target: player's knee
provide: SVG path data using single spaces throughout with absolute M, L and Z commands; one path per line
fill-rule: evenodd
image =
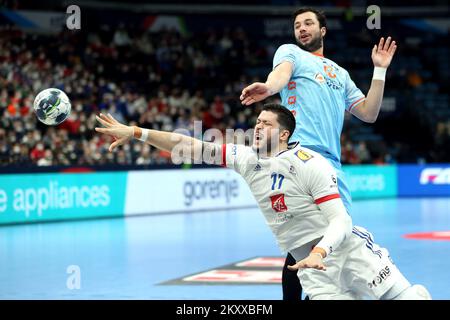
M 422 285 L 414 285 L 409 287 L 402 291 L 399 295 L 394 298 L 394 300 L 430 300 L 432 299 L 430 294 L 426 288 Z

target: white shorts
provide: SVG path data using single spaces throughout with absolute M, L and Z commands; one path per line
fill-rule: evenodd
M 345 240 L 336 250 L 323 259 L 326 271 L 317 270 L 310 268 L 300 269 L 298 275 L 305 294 L 311 299 L 335 299 L 339 300 L 354 299 L 379 299 L 398 281 L 406 281 L 391 259 L 387 250 L 378 246 L 373 240 L 373 236 L 365 229 L 361 227 L 354 226 L 351 236 Z

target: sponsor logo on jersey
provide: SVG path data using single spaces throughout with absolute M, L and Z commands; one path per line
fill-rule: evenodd
M 234 145 L 232 147 L 232 155 L 235 156 L 237 155 L 237 147 L 238 146 Z
M 288 104 L 290 105 L 295 104 L 296 100 L 296 96 L 290 96 L 288 99 Z
M 290 81 L 288 84 L 288 90 L 292 90 L 296 88 L 296 82 L 294 81 Z
M 298 150 L 295 154 L 298 158 L 304 162 L 306 162 L 310 160 L 310 159 L 314 157 L 313 156 L 306 152 L 302 150 Z
M 289 172 L 290 173 L 296 175 L 296 172 L 294 166 L 290 165 Z
M 273 210 L 276 212 L 284 212 L 288 210 L 287 206 L 286 206 L 284 198 L 284 194 L 279 194 L 270 197 L 272 205 Z
M 326 82 L 327 84 L 331 89 L 338 90 L 344 87 L 343 86 L 339 81 L 338 81 L 330 79 L 327 79 Z
M 332 185 L 331 183 L 330 188 L 337 188 L 337 178 L 333 175 L 331 175 Z
M 381 270 L 380 270 L 378 274 L 372 281 L 373 282 L 368 283 L 368 286 L 370 289 L 378 286 L 379 285 L 391 275 L 391 272 L 388 266 L 386 266 Z
M 254 169 L 255 170 L 252 170 L 256 172 L 261 170 L 262 168 L 260 164 L 258 162 Z
M 432 168 L 426 168 L 422 170 L 420 177 L 420 184 L 424 185 L 428 184 L 441 185 L 447 184 L 450 185 L 450 168 L 441 168 L 436 167 Z
M 325 80 L 324 76 L 320 73 L 316 73 L 314 78 L 316 82 L 320 83 L 321 84 L 325 82 Z
M 277 213 L 277 216 L 275 220 L 275 223 L 284 223 L 288 221 L 293 218 L 293 215 L 288 213 Z
M 332 79 L 336 78 L 336 72 L 335 74 L 333 66 L 329 65 L 324 64 L 326 65 L 322 66 L 324 67 L 324 70 L 327 76 Z

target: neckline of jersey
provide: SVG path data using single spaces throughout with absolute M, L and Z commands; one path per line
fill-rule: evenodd
M 285 152 L 293 149 L 299 145 L 299 142 L 297 141 L 293 142 L 292 142 L 288 144 L 288 148 L 284 150 L 281 151 L 274 156 L 276 157 L 284 153 Z
M 312 54 L 319 57 L 324 58 L 325 58 L 324 55 L 318 53 L 310 52 Z

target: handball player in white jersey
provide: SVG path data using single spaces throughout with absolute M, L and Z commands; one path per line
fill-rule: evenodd
M 173 152 L 175 148 L 188 151 L 185 156 L 211 164 L 220 164 L 234 170 L 242 176 L 248 184 L 281 250 L 285 253 L 289 251 L 298 262 L 288 268 L 298 271 L 298 276 L 306 294 L 312 299 L 431 299 L 427 290 L 421 285 L 412 286 L 393 263 L 387 250 L 374 243 L 372 235 L 362 227 L 352 226 L 351 218 L 347 213 L 339 194 L 335 170 L 323 156 L 296 143 L 288 146 L 288 141 L 295 128 L 295 118 L 289 110 L 278 104 L 267 104 L 259 115 L 255 127 L 252 147 L 234 144 L 221 145 L 202 141 L 180 134 L 146 129 L 120 124 L 111 115 L 101 115 L 96 118 L 105 127 L 94 130 L 114 137 L 116 141 L 111 144 L 110 151 L 134 138 L 166 151 Z
M 273 69 L 265 83 L 256 82 L 243 89 L 241 97 L 243 105 L 249 105 L 263 100 L 272 95 L 279 93 L 281 98 L 281 104 L 286 107 L 294 114 L 297 124 L 296 131 L 292 134 L 291 141 L 298 141 L 304 146 L 319 153 L 326 158 L 335 169 L 337 174 L 339 193 L 347 211 L 351 216 L 351 194 L 341 167 L 340 158 L 341 154 L 340 137 L 346 111 L 363 121 L 371 123 L 377 119 L 383 97 L 385 82 L 385 73 L 391 62 L 397 47 L 396 42 L 389 37 L 380 39 L 379 43 L 372 48 L 371 56 L 374 67 L 374 72 L 370 88 L 366 97 L 355 84 L 346 70 L 324 55 L 324 39 L 327 32 L 326 19 L 325 15 L 321 12 L 312 8 L 302 8 L 293 13 L 293 26 L 296 44 L 283 44 L 277 50 L 273 59 Z M 282 283 L 284 300 L 298 300 L 301 295 L 301 287 L 295 275 L 287 270 L 287 265 L 295 260 L 288 253 L 283 272 Z

